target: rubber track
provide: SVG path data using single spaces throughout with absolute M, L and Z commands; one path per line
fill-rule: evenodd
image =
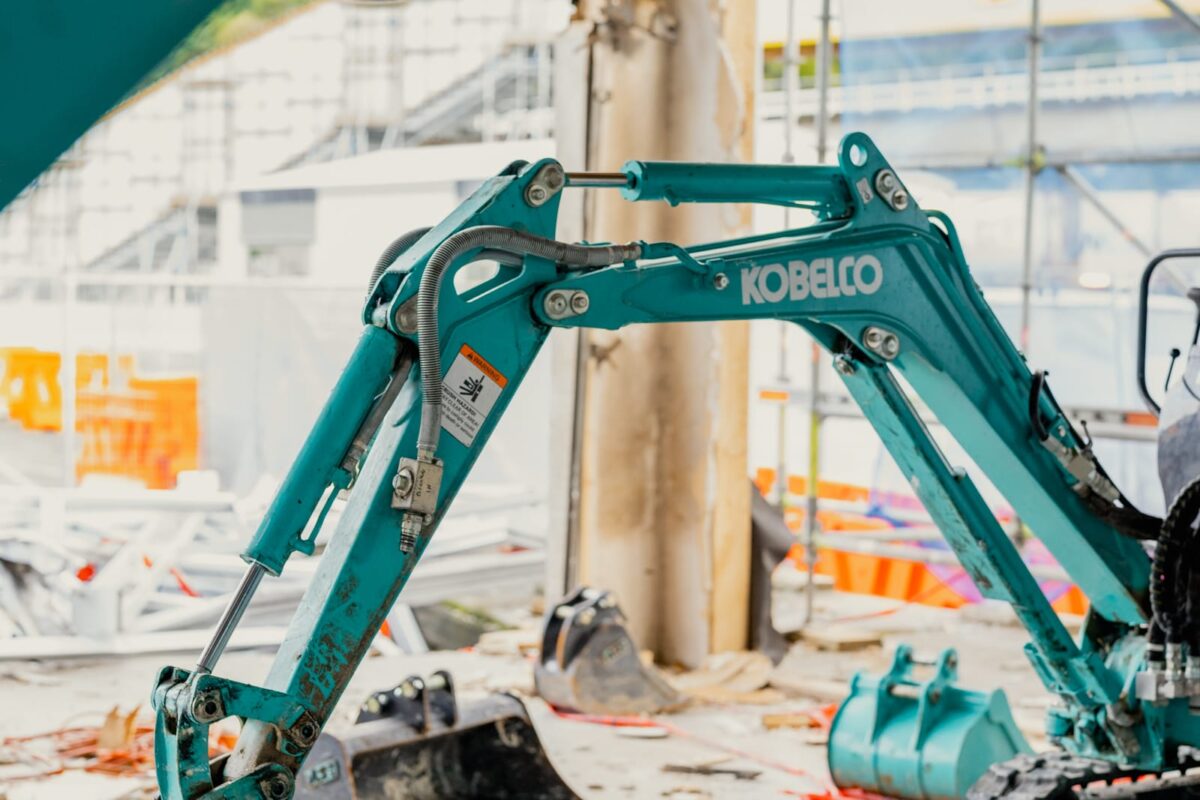
M 968 791 L 966 800 L 1066 800 L 1077 797 L 1075 788 L 1098 782 L 1108 783 L 1119 778 L 1145 775 L 1141 770 L 1123 770 L 1113 763 L 1104 760 L 1084 758 L 1060 751 L 1021 756 L 993 765 Z M 1130 783 L 1130 796 L 1136 796 L 1144 785 Z

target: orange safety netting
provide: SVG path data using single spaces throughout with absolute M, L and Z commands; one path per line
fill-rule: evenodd
M 925 564 L 906 559 L 818 548 L 815 573 L 833 577 L 835 588 L 841 591 L 879 596 L 906 602 L 945 608 L 960 608 L 969 601 Z M 859 513 L 822 509 L 816 514 L 821 530 L 842 532 L 887 530 L 893 527 L 889 522 Z M 869 488 L 819 479 L 817 493 L 821 499 L 860 502 L 867 502 L 873 496 Z M 1087 598 L 1077 586 L 1073 585 L 1051 603 L 1058 613 L 1081 615 L 1088 610 Z M 775 484 L 775 469 L 759 468 L 755 475 L 755 485 L 764 496 L 769 496 Z M 792 531 L 801 531 L 805 522 L 805 508 L 788 506 L 785 510 L 785 520 Z M 801 476 L 788 475 L 789 493 L 801 495 L 807 492 L 807 479 Z M 788 556 L 800 570 L 806 569 L 804 547 L 797 543 Z M 897 541 L 903 541 L 903 529 L 897 529 Z

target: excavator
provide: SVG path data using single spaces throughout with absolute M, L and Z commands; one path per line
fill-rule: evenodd
M 1055 702 L 1047 711 L 1046 734 L 1054 749 L 1037 755 L 1011 736 L 1006 706 L 955 689 L 953 653 L 944 653 L 930 682 L 909 679 L 917 660 L 902 648 L 892 673 L 858 686 L 835 720 L 829 763 L 836 782 L 903 797 L 1039 798 L 1184 796 L 1196 791 L 1200 720 L 1200 543 L 1200 459 L 1197 455 L 1197 327 L 1187 367 L 1162 403 L 1160 470 L 1171 501 L 1163 520 L 1139 511 L 1117 487 L 1051 391 L 1045 372 L 1032 369 L 1001 326 L 974 281 L 950 216 L 921 207 L 869 136 L 855 131 L 840 141 L 836 166 L 750 165 L 631 161 L 612 173 L 569 172 L 556 159 L 510 163 L 439 223 L 399 236 L 379 259 L 362 309 L 362 335 L 244 554 L 247 573 L 193 668 L 163 668 L 152 686 L 158 787 L 164 800 L 286 798 L 351 678 L 551 331 L 673 322 L 774 319 L 797 324 L 832 356 L 833 367 L 984 597 L 1009 604 L 1030 636 L 1024 653 Z M 772 204 L 812 212 L 811 224 L 699 245 L 668 242 L 570 243 L 555 239 L 556 217 L 564 191 L 618 191 L 627 202 Z M 308 555 L 337 496 L 347 501 L 263 686 L 235 682 L 218 674 L 219 658 L 260 583 L 282 573 L 293 554 Z M 1091 607 L 1078 637 L 1069 633 L 969 475 L 939 449 L 909 393 L 920 398 L 1087 596 Z M 208 756 L 209 727 L 231 716 L 243 721 L 235 750 L 213 762 Z M 1139 383 L 1156 414 L 1160 408 L 1145 387 L 1145 336 L 1150 276 L 1179 251 L 1155 258 L 1142 281 Z M 180 4 L 106 5 L 113 13 L 177 15 L 205 4 Z M 494 264 L 492 276 L 459 291 L 454 275 L 478 260 Z M 32 4 L 21 4 L 17 25 L 53 37 Z M 978 762 L 967 786 L 950 774 L 964 753 Z M 149 37 L 181 36 L 187 25 L 139 28 Z M 77 2 L 80 19 L 62 25 L 87 24 L 90 4 Z

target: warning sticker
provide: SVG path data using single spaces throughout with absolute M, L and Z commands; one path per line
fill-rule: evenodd
M 464 445 L 471 446 L 479 430 L 507 383 L 506 377 L 497 370 L 469 346 L 464 344 L 444 377 L 443 390 L 442 427 Z

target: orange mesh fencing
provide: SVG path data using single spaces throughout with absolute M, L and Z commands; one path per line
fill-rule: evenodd
M 926 564 L 905 559 L 867 554 L 837 551 L 829 548 L 818 548 L 814 572 L 832 577 L 837 590 L 871 595 L 944 608 L 960 608 L 969 601 L 947 584 Z M 817 514 L 820 530 L 847 532 L 892 529 L 887 521 L 856 513 L 822 509 Z M 872 496 L 870 488 L 819 479 L 818 495 L 821 499 L 864 502 Z M 1073 585 L 1051 603 L 1056 612 L 1081 616 L 1088 608 L 1087 598 L 1077 586 Z M 764 496 L 770 496 L 775 486 L 775 469 L 758 468 L 753 482 Z M 793 531 L 802 531 L 806 515 L 805 508 L 789 506 L 785 510 L 785 521 Z M 790 494 L 801 495 L 807 493 L 807 479 L 801 476 L 788 475 L 788 489 Z M 789 557 L 798 569 L 807 570 L 804 548 L 798 543 L 792 547 Z M 898 542 L 903 540 L 903 529 L 896 529 Z

